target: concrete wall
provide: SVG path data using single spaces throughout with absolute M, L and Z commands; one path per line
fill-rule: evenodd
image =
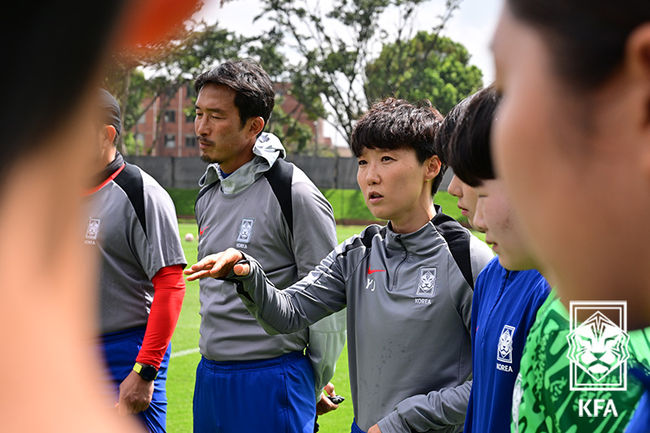
M 198 188 L 198 180 L 205 171 L 207 164 L 198 157 L 176 157 L 154 156 L 127 156 L 126 160 L 131 163 L 136 164 L 152 176 L 165 188 L 173 188 L 194 189 Z
M 182 188 L 187 189 L 198 188 L 198 180 L 204 172 L 207 164 L 196 157 L 134 156 L 127 156 L 126 160 L 139 166 L 153 177 L 165 188 Z M 356 158 L 328 158 L 296 155 L 287 159 L 303 170 L 319 188 L 359 189 L 356 181 L 357 163 Z M 448 170 L 443 179 L 440 189 L 445 191 L 453 173 Z

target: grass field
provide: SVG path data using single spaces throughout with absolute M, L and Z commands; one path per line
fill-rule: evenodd
M 374 218 L 367 208 L 360 190 L 322 189 L 323 194 L 333 206 L 334 214 L 336 220 L 362 220 L 367 221 L 374 220 Z M 194 203 L 199 189 L 188 189 L 168 188 L 167 190 L 175 204 L 177 214 L 191 218 L 194 216 Z M 445 191 L 440 191 L 435 196 L 435 202 L 440 205 L 447 214 L 455 218 L 461 222 L 466 222 L 466 218 L 461 215 L 459 210 L 456 205 L 456 199 Z
M 168 433 L 184 433 L 192 431 L 192 400 L 196 367 L 200 359 L 198 351 L 199 327 L 200 320 L 199 311 L 199 289 L 198 282 L 187 282 L 187 290 L 177 327 L 172 340 L 172 356 L 167 379 L 168 409 Z M 338 362 L 336 372 L 332 381 L 336 388 L 336 392 L 347 398 L 337 410 L 319 418 L 322 433 L 333 433 L 348 432 L 353 416 L 348 373 L 347 349 L 344 349 Z M 182 241 L 188 263 L 195 263 L 197 252 L 197 227 L 193 220 L 183 220 L 178 222 L 182 240 L 186 233 L 193 233 L 195 240 L 191 242 Z M 455 198 L 446 193 L 438 193 L 436 197 L 436 203 L 440 204 L 445 212 L 456 218 L 460 217 Z M 364 226 L 337 226 L 337 234 L 339 242 L 361 231 Z M 333 202 L 335 209 L 337 204 Z

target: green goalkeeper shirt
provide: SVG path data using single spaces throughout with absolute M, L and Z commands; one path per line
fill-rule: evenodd
M 569 374 L 570 363 L 567 357 L 569 346 L 566 338 L 570 331 L 569 314 L 553 291 L 538 312 L 535 321 L 528 335 L 521 359 L 520 370 L 514 387 L 511 431 L 523 433 L 542 432 L 572 433 L 579 432 L 598 433 L 623 432 L 643 392 L 643 387 L 629 374 L 627 391 L 570 391 Z M 630 332 L 630 356 L 628 367 L 650 365 L 650 328 Z M 616 408 L 617 416 L 612 414 L 589 417 L 584 413 L 580 416 L 579 400 L 585 401 L 589 399 L 612 400 Z

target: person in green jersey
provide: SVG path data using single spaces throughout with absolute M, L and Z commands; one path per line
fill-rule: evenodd
M 503 178 L 506 190 L 522 222 L 522 229 L 542 267 L 552 275 L 563 300 L 627 301 L 627 329 L 641 329 L 650 325 L 650 232 L 647 228 L 650 213 L 650 0 L 626 0 L 622 2 L 603 0 L 506 0 L 491 44 L 495 63 L 495 85 L 502 98 L 492 128 L 492 151 L 497 173 Z M 532 330 L 521 364 L 522 382 L 518 421 L 522 429 L 534 431 L 567 431 L 608 432 L 607 423 L 619 423 L 608 428 L 623 430 L 621 419 L 597 420 L 575 414 L 576 394 L 569 394 L 567 368 L 566 321 L 558 321 L 553 309 L 539 313 L 539 326 Z M 630 368 L 628 394 L 616 393 L 621 399 L 633 395 L 633 379 L 643 383 L 645 393 L 626 429 L 627 433 L 650 433 L 650 365 L 641 354 L 635 356 L 644 367 L 628 360 Z M 635 405 L 631 402 L 625 406 L 616 405 L 619 412 Z
M 624 432 L 632 414 L 643 392 L 643 387 L 637 379 L 629 374 L 627 391 L 570 391 L 569 372 L 570 362 L 567 356 L 570 348 L 566 338 L 569 333 L 569 314 L 557 295 L 553 291 L 537 313 L 536 319 L 529 332 L 523 352 L 519 372 L 513 393 L 513 402 L 511 431 L 520 433 L 527 432 L 586 432 L 601 433 Z M 650 365 L 650 328 L 630 332 L 628 366 Z M 599 399 L 606 401 L 612 399 L 614 409 L 603 406 L 599 411 L 599 416 L 594 416 L 594 402 Z

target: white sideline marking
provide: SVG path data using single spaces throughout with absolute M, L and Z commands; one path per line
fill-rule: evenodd
M 174 358 L 188 355 L 199 352 L 199 347 L 195 348 L 174 352 L 171 354 L 170 358 Z

